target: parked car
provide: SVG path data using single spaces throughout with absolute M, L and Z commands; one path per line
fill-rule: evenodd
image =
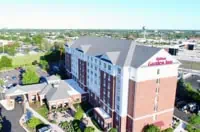
M 7 87 L 7 89 L 9 89 L 13 87 L 13 84 L 8 84 Z
M 197 104 L 195 103 L 189 103 L 188 105 L 189 111 L 193 113 L 193 111 L 194 113 L 197 108 Z
M 13 83 L 13 87 L 15 87 L 17 84 L 18 83 Z
M 12 76 L 12 79 L 15 80 L 17 79 L 16 76 Z
M 36 130 L 38 131 L 35 132 L 52 132 L 52 129 L 50 125 L 44 125 L 44 126 Z
M 23 102 L 23 98 L 21 96 L 17 96 L 15 99 L 16 102 L 18 103 L 22 103 Z

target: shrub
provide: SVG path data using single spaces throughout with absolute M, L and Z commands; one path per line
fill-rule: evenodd
M 146 127 L 145 125 L 144 132 L 160 132 L 160 130 L 157 126 L 153 125 L 147 125 Z
M 162 131 L 163 132 L 173 132 L 173 129 L 172 128 L 168 128 Z
M 37 128 L 35 127 L 38 126 L 40 123 L 41 125 L 41 123 L 40 119 L 36 118 L 37 117 L 33 117 L 29 120 L 28 121 L 27 123 L 28 127 L 29 127 L 33 129 Z
M 108 131 L 111 132 L 117 132 L 117 129 L 116 128 L 112 128 Z
M 83 118 L 83 111 L 80 107 L 75 114 L 75 119 L 80 120 Z
M 95 132 L 95 128 L 88 126 L 90 127 L 86 127 L 84 130 L 84 132 Z

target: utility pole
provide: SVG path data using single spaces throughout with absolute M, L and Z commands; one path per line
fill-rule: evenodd
M 142 27 L 144 38 L 146 41 L 146 31 L 145 26 Z

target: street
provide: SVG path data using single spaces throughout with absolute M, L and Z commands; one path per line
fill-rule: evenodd
M 15 105 L 15 109 L 11 111 L 8 111 L 3 108 L 3 106 L 1 106 L 0 113 L 2 115 L 3 119 L 3 129 L 2 127 L 3 132 L 25 132 L 23 128 L 20 126 L 19 121 L 19 120 L 23 114 L 23 106 L 21 104 L 17 104 L 17 102 Z

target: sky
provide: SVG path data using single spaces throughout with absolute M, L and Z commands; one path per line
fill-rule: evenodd
M 186 30 L 184 29 L 200 30 L 200 0 L 0 0 L 0 28 L 28 28 L 32 29 L 34 28 L 47 29 L 91 29 L 141 29 L 143 25 L 148 29 L 179 29 Z

